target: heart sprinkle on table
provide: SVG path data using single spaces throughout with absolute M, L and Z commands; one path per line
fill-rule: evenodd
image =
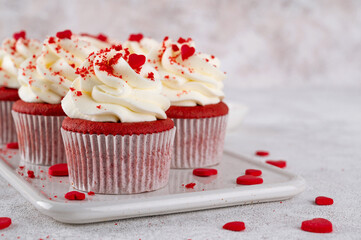
M 200 168 L 198 168 L 193 170 L 193 175 L 201 177 L 206 177 L 214 175 L 217 175 L 217 169 Z
M 269 155 L 269 152 L 265 151 L 256 151 L 255 155 L 259 156 L 264 157 Z
M 250 175 L 244 175 L 239 177 L 238 177 L 236 181 L 237 184 L 242 185 L 252 185 L 261 184 L 263 183 L 263 179 L 262 178 Z
M 30 170 L 28 170 L 27 173 L 28 177 L 31 178 L 35 178 L 34 172 Z
M 65 198 L 69 200 L 84 200 L 85 198 L 85 194 L 80 192 L 74 191 L 70 191 L 72 192 L 69 192 L 65 194 Z
M 185 187 L 188 189 L 194 189 L 194 186 L 197 184 L 195 183 L 188 183 L 190 184 L 186 184 Z
M 68 171 L 68 167 L 66 163 L 60 163 L 62 164 L 57 164 L 50 167 L 48 171 L 48 174 L 52 176 L 67 176 L 69 175 Z
M 333 231 L 333 227 L 331 222 L 329 220 L 322 218 L 313 218 L 315 219 L 304 221 L 302 223 L 301 228 L 304 232 L 305 231 L 316 233 L 329 233 Z
M 245 230 L 245 226 L 244 222 L 236 221 L 232 222 L 230 222 L 225 224 L 223 227 L 223 229 L 229 230 L 232 231 L 241 231 Z
M 96 194 L 92 191 L 89 191 L 87 194 L 91 196 Z
M 279 161 L 275 160 L 267 160 L 266 163 L 267 163 L 274 166 L 281 168 L 285 168 L 287 165 L 286 161 L 282 160 L 277 160 Z
M 0 217 L 0 230 L 3 229 L 4 229 L 8 227 L 12 224 L 11 218 L 5 217 Z
M 320 196 L 315 199 L 315 203 L 318 205 L 332 205 L 334 201 L 333 200 L 333 199 L 328 197 L 322 196 Z
M 262 171 L 257 169 L 248 169 L 245 171 L 245 175 L 260 176 L 262 175 Z
M 18 142 L 9 142 L 11 143 L 7 143 L 6 147 L 9 149 L 19 149 L 19 147 Z

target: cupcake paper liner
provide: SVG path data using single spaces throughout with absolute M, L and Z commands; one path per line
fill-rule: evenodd
M 175 128 L 158 133 L 135 135 L 104 135 L 77 133 L 61 129 L 63 137 L 68 163 L 70 181 L 75 189 L 87 192 L 92 191 L 96 193 L 109 194 L 129 194 L 145 192 L 156 190 L 163 187 L 168 183 Z
M 11 114 L 12 107 L 15 101 L 0 101 L 0 144 L 6 144 L 12 142 L 17 142 L 17 136 L 14 121 Z
M 48 166 L 61 163 L 66 163 L 66 156 L 60 130 L 62 122 L 66 116 L 51 116 L 33 115 L 21 113 L 14 111 L 12 111 L 18 138 L 20 154 L 23 160 L 32 164 L 44 165 Z
M 227 119 L 228 115 L 227 115 L 217 117 L 196 119 L 181 119 L 173 118 L 176 128 L 176 134 L 174 144 L 174 151 L 171 168 L 190 168 L 205 167 L 215 165 L 221 161 L 223 152 L 224 142 L 226 131 Z

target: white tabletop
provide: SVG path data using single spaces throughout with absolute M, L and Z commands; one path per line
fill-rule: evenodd
M 218 239 L 319 239 L 320 234 L 302 232 L 300 226 L 302 221 L 318 217 L 328 218 L 334 225 L 334 232 L 327 235 L 328 239 L 360 239 L 361 229 L 360 192 L 361 178 L 360 164 L 361 154 L 361 87 L 336 87 L 330 88 L 312 87 L 272 88 L 258 90 L 228 90 L 228 98 L 246 104 L 250 110 L 241 127 L 227 136 L 226 148 L 245 155 L 251 155 L 257 150 L 267 150 L 272 154 L 267 158 L 259 158 L 260 160 L 273 159 L 287 159 L 288 170 L 301 175 L 307 182 L 307 188 L 305 192 L 291 200 L 280 202 L 250 205 L 162 216 L 140 218 L 85 225 L 71 225 L 59 223 L 41 214 L 6 182 L 0 176 L 0 215 L 12 218 L 13 224 L 8 228 L 0 231 L 0 239 L 41 239 L 77 239 Z M 246 227 L 245 232 L 231 232 L 222 229 L 222 225 L 230 221 L 245 221 Z M 313 202 L 314 198 L 321 195 L 332 197 L 335 202 L 333 206 L 316 206 Z

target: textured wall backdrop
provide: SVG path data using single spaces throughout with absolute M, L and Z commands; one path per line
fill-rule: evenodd
M 295 1 L 277 0 L 269 1 L 243 0 L 201 0 L 167 1 L 133 0 L 127 1 L 107 0 L 31 0 L 0 0 L 0 39 L 4 38 L 21 29 L 27 30 L 29 36 L 41 39 L 50 34 L 69 28 L 76 32 L 105 33 L 111 37 L 123 40 L 129 33 L 140 32 L 160 40 L 166 35 L 176 38 L 181 36 L 194 38 L 199 50 L 217 55 L 222 60 L 223 68 L 228 74 L 227 87 L 253 87 L 275 85 L 315 84 L 342 85 L 361 85 L 361 0 L 303 0 Z

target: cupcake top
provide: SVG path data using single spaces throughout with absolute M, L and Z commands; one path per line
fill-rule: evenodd
M 62 32 L 59 32 L 54 36 L 49 37 L 44 41 L 41 53 L 37 56 L 33 56 L 25 61 L 21 66 L 18 79 L 21 85 L 19 91 L 19 95 L 22 100 L 28 102 L 41 102 L 53 104 L 58 104 L 68 91 L 70 86 L 77 76 L 76 70 L 85 60 L 89 54 L 100 49 L 102 47 L 111 46 L 107 42 L 103 42 L 92 37 L 82 36 L 73 34 L 69 29 Z
M 128 48 L 130 52 L 131 53 L 135 53 L 140 54 L 147 55 L 153 50 L 158 50 L 160 43 L 153 39 L 152 38 L 144 37 L 143 34 L 139 33 L 140 34 L 131 34 L 128 39 L 123 45 L 123 48 Z
M 225 78 L 225 73 L 220 70 L 220 61 L 212 55 L 196 52 L 194 43 L 191 38 L 186 39 L 180 38 L 176 42 L 166 37 L 158 49 L 158 51 L 151 51 L 147 56 L 150 62 L 159 72 L 163 86 L 163 94 L 170 99 L 171 105 L 178 106 L 190 106 L 214 104 L 218 103 L 224 98 L 223 87 L 223 81 Z
M 25 30 L 20 32 L 15 33 L 12 38 L 6 39 L 4 40 L 0 49 L 0 86 L 11 88 L 19 88 L 20 85 L 17 79 L 18 75 L 18 70 L 21 64 L 26 59 L 34 55 L 34 54 L 38 54 L 41 50 L 41 44 L 39 41 L 32 39 L 27 39 Z
M 141 122 L 167 118 L 165 112 L 170 106 L 169 100 L 161 94 L 162 85 L 157 71 L 151 65 L 147 63 L 145 55 L 130 54 L 128 49 L 122 49 L 121 44 L 107 49 L 103 49 L 89 56 L 83 64 L 77 71 L 80 75 L 73 83 L 70 90 L 62 101 L 62 106 L 65 113 L 71 118 L 75 118 L 101 122 Z

